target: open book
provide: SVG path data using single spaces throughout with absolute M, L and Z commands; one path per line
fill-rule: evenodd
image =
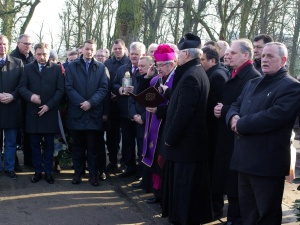
M 137 95 L 134 94 L 129 92 L 129 94 L 133 97 L 136 102 L 145 107 L 156 107 L 162 103 L 166 100 L 158 91 L 155 87 L 151 86 L 150 87 L 146 89 Z

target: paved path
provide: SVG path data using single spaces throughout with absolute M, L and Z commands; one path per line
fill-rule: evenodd
M 59 174 L 54 174 L 55 180 L 55 184 L 51 185 L 42 180 L 35 184 L 31 183 L 30 179 L 33 174 L 32 169 L 26 168 L 23 173 L 18 173 L 18 180 L 13 180 L 2 174 L 0 176 L 0 224 L 3 225 L 45 225 L 109 225 L 138 224 L 153 225 L 151 224 L 165 225 L 169 224 L 166 218 L 161 218 L 161 211 L 158 204 L 149 205 L 143 201 L 153 196 L 139 189 L 135 189 L 130 185 L 138 181 L 133 178 L 120 179 L 113 175 L 108 180 L 101 182 L 99 187 L 95 187 L 89 184 L 86 177 L 80 185 L 72 185 L 71 181 L 73 170 L 66 168 Z M 283 224 L 290 225 L 300 224 L 296 222 L 295 212 L 291 206 L 295 199 L 300 199 L 300 191 L 297 191 L 298 184 L 286 184 L 283 202 L 283 212 L 284 210 Z M 208 225 L 224 224 L 220 221 L 216 221 Z M 226 221 L 226 218 L 222 218 L 221 221 Z

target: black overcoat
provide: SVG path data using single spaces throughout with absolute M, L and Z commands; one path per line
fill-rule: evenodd
M 168 107 L 166 121 L 164 129 L 164 141 L 171 146 L 166 147 L 162 154 L 167 160 L 171 160 L 177 162 L 207 162 L 208 158 L 208 137 L 206 125 L 206 108 L 209 89 L 209 81 L 205 72 L 202 67 L 198 62 L 198 59 L 194 59 L 179 67 L 176 68 L 172 88 L 172 95 Z
M 228 79 L 229 75 L 229 71 L 219 63 L 217 63 L 217 64 L 213 66 L 206 71 L 210 84 L 210 88 L 208 97 L 207 110 L 207 126 L 209 138 L 210 165 L 210 169 L 212 172 L 213 165 L 216 146 L 216 141 L 218 134 L 219 124 L 220 120 L 214 116 L 214 108 L 221 100 L 224 89 L 224 87 Z
M 238 72 L 234 78 L 227 81 L 225 85 L 221 102 L 223 105 L 221 112 L 221 116 L 220 120 L 219 127 L 217 142 L 214 165 L 213 174 L 213 180 L 212 184 L 213 192 L 217 191 L 226 192 L 227 186 L 233 187 L 235 185 L 227 184 L 227 179 L 229 174 L 233 175 L 229 169 L 229 167 L 231 158 L 234 146 L 234 133 L 227 127 L 225 119 L 226 119 L 226 115 L 232 103 L 236 101 L 238 97 L 241 93 L 246 83 L 250 80 L 254 78 L 260 77 L 259 73 L 252 64 L 248 64 Z M 235 181 L 237 177 L 232 179 L 232 182 L 236 182 Z M 228 183 L 232 183 L 230 181 Z
M 31 63 L 26 65 L 24 69 L 24 73 L 20 81 L 19 88 L 19 92 L 24 99 L 27 103 L 26 108 L 26 129 L 25 127 L 27 133 L 58 133 L 58 109 L 59 103 L 64 94 L 64 77 L 63 77 L 61 65 L 56 64 L 49 61 L 40 73 L 37 61 Z M 41 103 L 40 105 L 35 104 L 31 102 L 31 96 L 34 94 L 40 95 Z M 42 105 L 46 105 L 49 107 L 49 111 L 48 111 L 41 116 L 37 115 Z
M 21 60 L 7 55 L 7 60 L 5 65 L 1 68 L 0 66 L 0 92 L 3 93 L 3 92 L 13 94 L 14 100 L 8 104 L 4 104 L 0 103 L 0 129 L 16 128 L 20 127 L 21 123 L 21 107 L 19 95 L 17 88 L 20 80 L 22 76 L 24 68 L 23 64 Z
M 237 130 L 239 135 L 235 134 L 235 141 L 234 150 L 231 161 L 231 169 L 244 173 L 261 176 L 279 176 L 283 177 L 289 174 L 290 166 L 290 138 L 293 126 L 300 109 L 300 83 L 295 79 L 288 75 L 284 67 L 280 71 L 273 75 L 267 75 L 263 78 L 254 79 L 246 85 L 237 101 L 231 107 L 228 112 L 226 117 L 227 125 L 230 126 L 230 120 L 233 115 L 241 116 L 237 123 Z
M 108 93 L 109 99 L 109 117 L 115 119 L 119 119 L 119 113 L 120 115 L 119 108 L 117 102 L 117 96 L 111 99 L 112 98 L 110 98 L 113 87 L 112 84 L 115 77 L 119 68 L 120 67 L 126 64 L 130 63 L 130 58 L 125 55 L 119 60 L 117 60 L 114 55 L 112 58 L 108 59 L 104 62 L 104 64 L 107 68 L 109 71 L 110 76 L 109 85 L 109 89 Z

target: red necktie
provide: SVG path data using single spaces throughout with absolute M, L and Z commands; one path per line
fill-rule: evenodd
M 135 75 L 137 70 L 137 67 L 135 65 L 134 68 L 133 75 Z

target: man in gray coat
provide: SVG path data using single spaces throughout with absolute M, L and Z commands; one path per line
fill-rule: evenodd
M 81 177 L 84 171 L 84 164 L 85 152 L 87 149 L 87 154 L 88 168 L 90 177 L 89 181 L 94 187 L 99 185 L 98 177 L 99 156 L 105 157 L 105 151 L 103 139 L 103 116 L 104 100 L 108 91 L 108 81 L 104 65 L 93 58 L 96 51 L 96 43 L 92 40 L 86 40 L 84 43 L 82 56 L 69 64 L 66 71 L 66 93 L 69 99 L 68 118 L 67 124 L 72 133 L 73 144 L 72 149 L 72 154 L 75 174 L 71 184 L 79 184 L 81 181 Z
M 7 37 L 3 35 L 0 35 L 0 98 L 0 129 L 4 130 L 5 140 L 5 174 L 11 178 L 16 179 L 17 177 L 14 171 L 15 158 L 16 148 L 16 142 L 17 130 L 20 126 L 21 110 L 21 106 L 17 89 L 19 81 L 22 75 L 24 69 L 23 64 L 21 60 L 7 55 L 8 48 L 9 46 Z M 2 170 L 2 166 L 1 157 L 0 158 L 0 171 Z
M 36 60 L 33 62 L 25 66 L 24 72 L 19 85 L 19 91 L 20 93 L 27 103 L 26 114 L 26 131 L 30 136 L 30 141 L 32 152 L 32 159 L 35 173 L 31 180 L 34 183 L 38 182 L 42 177 L 42 172 L 45 172 L 45 180 L 50 184 L 54 184 L 54 179 L 51 174 L 53 165 L 54 136 L 58 131 L 58 105 L 64 93 L 64 78 L 62 74 L 61 66 L 55 63 L 49 62 L 50 45 L 44 43 L 40 43 L 34 46 Z M 44 158 L 42 159 L 41 149 L 40 144 L 43 138 L 44 140 Z

